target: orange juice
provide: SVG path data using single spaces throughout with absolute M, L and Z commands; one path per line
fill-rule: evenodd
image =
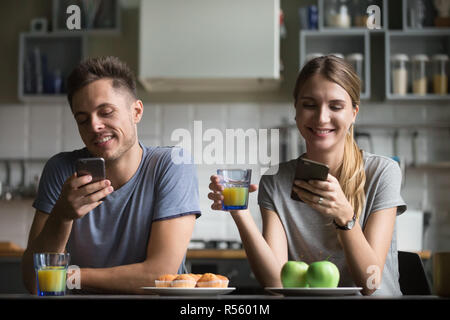
M 234 210 L 245 209 L 247 208 L 248 188 L 249 187 L 228 187 L 223 190 L 224 201 L 223 202 L 223 209 L 226 210 Z
M 66 267 L 59 267 L 55 266 L 55 267 L 48 266 L 39 270 L 38 271 L 37 279 L 38 281 L 38 295 L 63 295 L 65 291 L 66 279 Z

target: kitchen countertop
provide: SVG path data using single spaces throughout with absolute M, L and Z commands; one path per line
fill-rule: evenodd
M 245 259 L 247 258 L 245 250 L 241 249 L 188 249 L 186 256 L 189 259 Z M 0 257 L 21 257 L 25 249 L 22 248 L 15 244 L 11 242 L 0 242 Z M 422 259 L 431 259 L 431 251 L 425 250 L 423 251 L 417 252 Z
M 207 258 L 216 259 L 246 259 L 247 257 L 244 249 L 239 250 L 225 249 L 189 249 L 186 256 L 189 259 L 209 259 Z M 431 258 L 431 251 L 425 250 L 416 253 L 424 260 Z

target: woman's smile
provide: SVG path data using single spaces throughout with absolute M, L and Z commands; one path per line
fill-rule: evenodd
M 315 136 L 320 137 L 326 137 L 330 135 L 330 134 L 334 132 L 334 129 L 324 128 L 319 128 L 307 127 L 309 131 L 311 131 Z

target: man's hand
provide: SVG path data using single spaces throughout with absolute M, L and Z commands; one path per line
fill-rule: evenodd
M 59 198 L 56 202 L 53 210 L 55 211 L 56 215 L 64 221 L 69 221 L 81 218 L 96 207 L 102 203 L 101 199 L 102 199 L 114 191 L 110 181 L 106 179 L 97 182 L 91 183 L 92 177 L 89 175 L 78 177 L 76 173 L 75 173 L 66 180 L 62 187 L 62 190 Z

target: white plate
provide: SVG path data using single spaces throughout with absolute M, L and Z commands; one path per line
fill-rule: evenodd
M 220 295 L 227 294 L 235 290 L 235 287 L 223 288 L 212 288 L 214 287 L 208 288 L 185 288 L 163 287 L 142 287 L 140 288 L 146 290 L 153 294 L 162 295 L 184 295 L 188 296 L 205 295 Z
M 267 287 L 264 289 L 272 293 L 281 294 L 287 296 L 333 296 L 350 295 L 354 295 L 361 291 L 363 287 L 348 287 L 326 288 L 289 288 L 271 287 Z

